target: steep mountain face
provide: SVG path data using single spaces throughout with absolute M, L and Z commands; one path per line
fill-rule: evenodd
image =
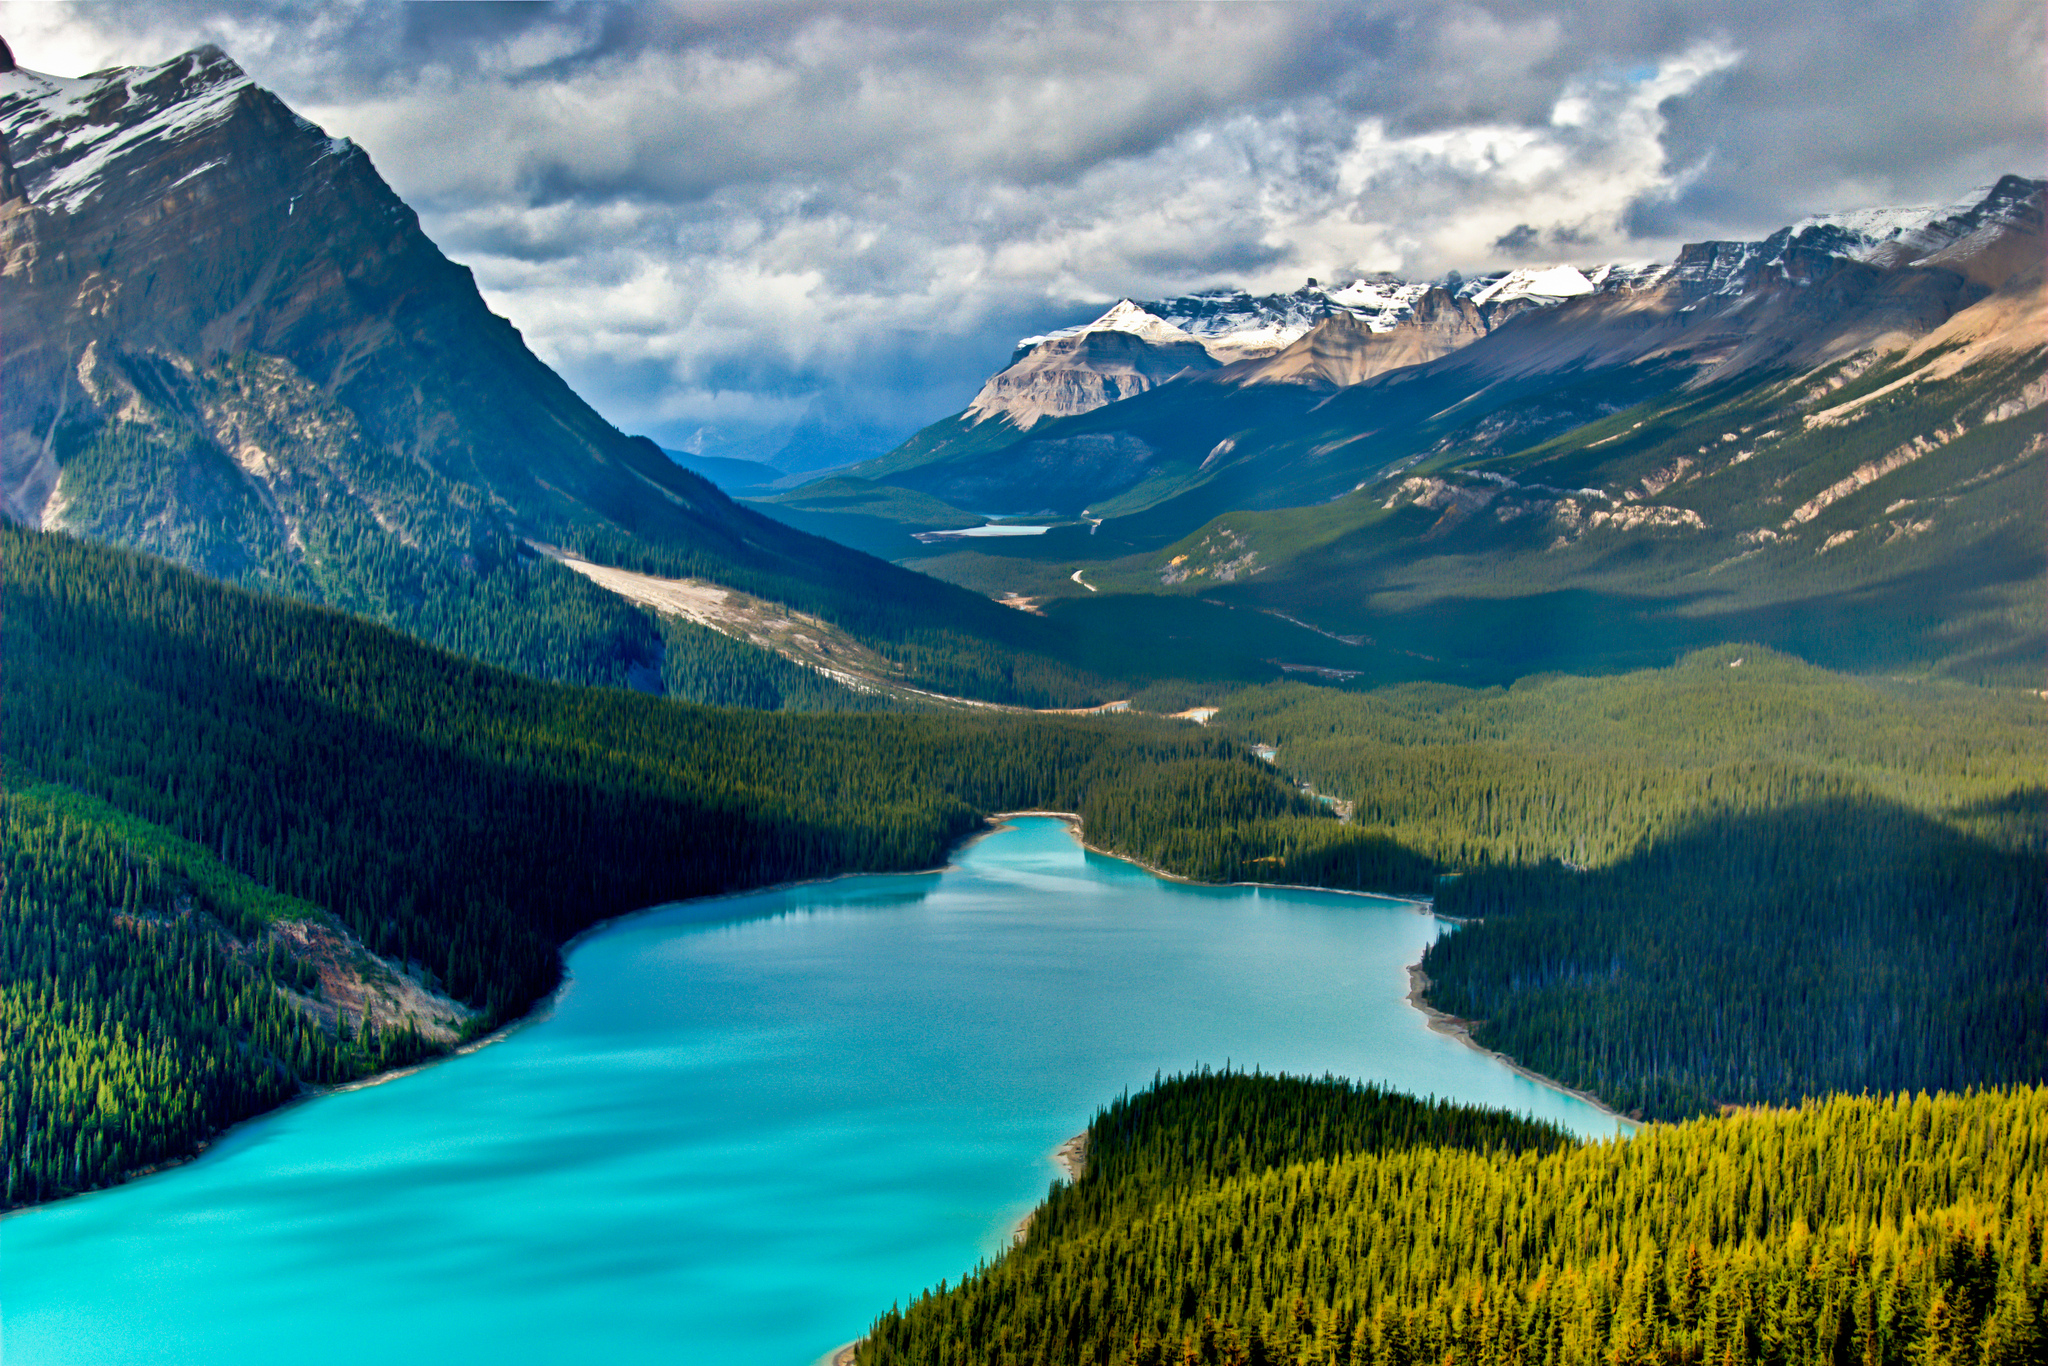
M 1044 418 L 1076 415 L 1146 391 L 1176 377 L 1217 369 L 1218 363 L 1199 341 L 1125 300 L 1085 327 L 1019 342 L 1019 357 L 1006 369 L 991 378 L 966 409 L 965 416 L 975 424 L 1001 415 L 1022 431 Z
M 1296 342 L 1268 358 L 1242 361 L 1218 371 L 1213 377 L 1219 383 L 1244 385 L 1278 383 L 1327 388 L 1346 388 L 1388 371 L 1426 363 L 1470 345 L 1491 330 L 1488 316 L 1470 298 L 1454 297 L 1441 286 L 1431 286 L 1391 327 L 1374 327 L 1373 321 L 1345 310 L 1332 313 Z
M 1599 267 L 1600 285 L 1569 266 L 1497 274 L 1469 281 L 1411 283 L 1391 277 L 1364 278 L 1334 290 L 1311 284 L 1292 295 L 1254 296 L 1224 290 L 1143 305 L 1124 300 L 1090 323 L 1020 340 L 1009 367 L 990 378 L 962 415 L 971 425 L 1002 415 L 1024 432 L 1043 419 L 1079 415 L 1147 391 L 1171 380 L 1217 371 L 1213 378 L 1226 383 L 1303 383 L 1323 387 L 1352 385 L 1388 369 L 1423 363 L 1469 343 L 1516 314 L 1598 291 L 1637 287 L 1642 278 L 1619 267 Z
M 208 46 L 155 66 L 111 69 L 73 80 L 16 68 L 0 72 L 0 133 L 8 169 L 0 178 L 0 283 L 7 383 L 0 393 L 0 509 L 10 518 L 162 552 L 219 575 L 366 612 L 439 643 L 550 676 L 653 686 L 665 645 L 652 617 L 533 552 L 537 542 L 676 576 L 709 578 L 901 642 L 917 631 L 1014 632 L 1016 613 L 793 530 L 738 506 L 645 439 L 624 436 L 578 398 L 483 301 L 468 270 L 444 258 L 357 146 L 324 135 Z
M 0 128 L 24 190 L 0 220 L 10 316 L 7 389 L 0 413 L 0 454 L 10 512 L 40 522 L 58 493 L 57 455 L 68 435 L 105 421 L 147 425 L 182 421 L 233 450 L 234 412 L 210 419 L 192 386 L 222 357 L 256 353 L 285 363 L 302 400 L 339 403 L 369 440 L 446 478 L 484 489 L 508 509 L 532 519 L 630 519 L 650 504 L 678 532 L 693 519 L 731 515 L 706 486 L 611 428 L 526 349 L 514 328 L 486 308 L 468 271 L 443 257 L 356 146 L 327 136 L 256 86 L 219 49 L 203 48 L 156 67 L 119 69 L 72 81 L 17 69 L 0 77 Z

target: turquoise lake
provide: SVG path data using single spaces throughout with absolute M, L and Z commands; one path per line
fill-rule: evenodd
M 579 944 L 553 1012 L 483 1049 L 390 1082 L 319 1098 L 235 1130 L 194 1164 L 0 1222 L 0 1347 L 9 1366 L 154 1363 L 591 1362 L 804 1366 L 863 1331 L 876 1312 L 995 1253 L 1056 1174 L 1049 1153 L 1116 1093 L 1200 1064 L 1376 1079 L 1410 1091 L 1511 1107 L 1596 1136 L 1613 1120 L 1429 1029 L 1405 999 L 1406 968 L 1443 927 L 1405 903 L 1327 893 L 1186 887 L 1082 850 L 1060 822 L 1032 817 L 968 845 L 942 873 L 860 878 L 658 909 L 625 920 Z

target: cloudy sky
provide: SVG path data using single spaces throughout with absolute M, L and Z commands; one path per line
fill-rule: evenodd
M 861 4 L 0 4 L 0 27 L 23 66 L 65 74 L 159 59 L 213 41 L 305 116 L 361 144 L 448 254 L 473 267 L 489 300 L 610 419 L 675 446 L 746 455 L 876 449 L 963 405 L 1020 334 L 1083 319 L 1106 303 L 1226 284 L 1271 291 L 1381 269 L 1415 276 L 1533 262 L 1653 258 L 1706 236 L 1760 235 L 1805 212 L 1878 203 L 1945 202 L 2005 171 L 2043 172 L 2044 17 L 2037 0 L 1750 0 L 1394 3 Z

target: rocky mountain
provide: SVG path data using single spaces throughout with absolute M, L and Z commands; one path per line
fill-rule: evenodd
M 1387 330 L 1406 318 L 1430 283 L 1409 283 L 1392 276 L 1377 276 L 1331 290 L 1312 280 L 1295 293 L 1257 296 L 1233 289 L 1215 290 L 1141 305 L 1144 309 L 1200 339 L 1214 357 L 1227 363 L 1270 356 L 1299 340 L 1324 319 L 1340 312 L 1353 315 L 1376 330 Z
M 962 415 L 970 426 L 1002 415 L 1021 431 L 1048 417 L 1075 416 L 1146 391 L 1168 381 L 1212 372 L 1223 383 L 1293 382 L 1342 386 L 1388 369 L 1421 363 L 1468 343 L 1521 311 L 1596 292 L 1637 286 L 1642 272 L 1609 266 L 1595 269 L 1600 284 L 1570 266 L 1498 273 L 1473 280 L 1408 282 L 1389 276 L 1360 279 L 1340 288 L 1324 288 L 1314 281 L 1292 295 L 1254 296 L 1230 289 L 1146 304 L 1124 300 L 1090 322 L 1019 340 L 1009 367 L 990 378 Z
M 1223 292 L 1146 305 L 1119 304 L 1132 325 L 1113 331 L 1103 321 L 1020 343 L 1020 355 L 960 417 L 936 424 L 897 451 L 850 473 L 966 506 L 1017 512 L 1122 514 L 1181 500 L 1196 522 L 1223 506 L 1274 507 L 1337 497 L 1372 472 L 1336 451 L 1364 452 L 1361 431 L 1332 433 L 1337 445 L 1306 459 L 1275 460 L 1312 409 L 1358 389 L 1341 407 L 1372 408 L 1371 428 L 1425 400 L 1432 415 L 1506 384 L 1542 386 L 1548 378 L 1613 373 L 1612 402 L 1779 369 L 1809 369 L 1921 339 L 2028 265 L 2041 185 L 2012 176 L 1959 205 L 1842 214 L 1807 220 L 1758 241 L 1694 243 L 1670 263 L 1524 269 L 1420 285 L 1386 278 L 1265 299 Z M 1114 339 L 1118 366 L 1151 360 L 1147 384 L 1124 391 L 1089 374 L 1084 345 Z M 1293 333 L 1285 346 L 1212 368 L 1174 369 L 1195 339 L 1217 357 L 1232 355 L 1233 338 L 1256 338 L 1255 351 Z M 1030 423 L 988 424 L 998 411 L 1035 402 Z M 1584 403 L 1559 407 L 1554 422 L 1587 415 Z
M 1435 292 L 1469 304 L 1487 328 L 1525 308 L 1546 306 L 1601 289 L 1633 287 L 1654 267 L 1604 265 L 1583 271 L 1570 266 L 1503 271 L 1469 279 L 1454 274 L 1441 279 L 1409 281 L 1387 274 L 1359 278 L 1340 287 L 1326 287 L 1313 279 L 1293 294 L 1254 296 L 1240 290 L 1217 290 L 1136 306 L 1203 342 L 1213 356 L 1226 364 L 1269 357 L 1297 343 L 1327 319 L 1351 320 L 1376 333 L 1393 332 L 1414 319 L 1419 309 L 1438 310 L 1424 302 Z M 1024 339 L 1020 351 L 1039 339 Z
M 1978 678 L 2017 678 L 2044 661 L 2044 412 L 2048 299 L 2043 287 L 2042 182 L 2012 176 L 1956 205 L 1838 215 L 1794 225 L 1757 242 L 1699 242 L 1664 265 L 1509 273 L 1411 292 L 1371 317 L 1332 310 L 1289 346 L 1030 427 L 952 418 L 845 480 L 874 521 L 902 491 L 905 512 L 933 523 L 930 501 L 1073 521 L 1034 537 L 945 541 L 943 554 L 905 541 L 904 558 L 990 593 L 1030 598 L 1074 628 L 1120 612 L 1125 630 L 1157 611 L 1123 595 L 1185 594 L 1265 611 L 1323 636 L 1352 666 L 1321 657 L 1315 667 L 1395 678 L 1409 671 L 1615 667 L 1721 639 L 1764 639 L 1843 667 L 1938 667 Z M 1190 335 L 1255 322 L 1239 301 L 1201 321 L 1157 304 L 1151 316 Z M 830 532 L 830 509 L 818 506 L 809 525 Z
M 678 475 L 582 405 L 483 304 L 467 271 L 443 258 L 356 146 L 327 136 L 252 83 L 219 49 L 203 48 L 154 67 L 118 69 L 70 80 L 17 69 L 0 77 L 0 127 L 24 191 L 0 221 L 8 290 L 10 382 L 0 414 L 0 451 L 9 511 L 27 521 L 63 520 L 60 451 L 111 425 L 201 435 L 259 481 L 269 456 L 248 441 L 250 396 L 205 396 L 205 377 L 223 357 L 265 356 L 278 388 L 259 403 L 291 425 L 303 420 L 276 407 L 339 405 L 360 438 L 531 517 L 613 517 L 650 502 L 684 521 L 719 506 L 699 481 Z
M 1388 371 L 1422 364 L 1468 346 L 1491 330 L 1492 322 L 1483 304 L 1433 285 L 1405 307 L 1399 320 L 1385 326 L 1382 319 L 1342 310 L 1331 313 L 1300 338 L 1270 357 L 1242 360 L 1217 372 L 1213 379 L 1223 384 L 1296 384 L 1324 388 L 1344 388 Z
M 1758 242 L 1709 242 L 1688 246 L 1675 262 L 1533 267 L 1418 282 L 1383 274 L 1328 288 L 1313 280 L 1293 294 L 1260 296 L 1224 289 L 1143 304 L 1124 300 L 1092 322 L 1020 340 L 1009 367 L 990 379 L 965 412 L 975 422 L 1005 413 L 1024 431 L 1043 417 L 1077 415 L 1183 376 L 1207 372 L 1191 342 L 1220 364 L 1219 383 L 1293 382 L 1340 387 L 1446 355 L 1525 312 L 1597 295 L 1629 296 L 1674 283 L 1674 293 L 1749 295 L 1770 271 L 1811 273 L 1842 260 L 1889 268 L 1921 261 L 2001 224 L 2024 204 L 2027 182 L 2011 177 L 1952 205 L 1873 209 L 1808 217 Z
M 444 257 L 357 145 L 329 136 L 259 87 L 218 48 L 204 47 L 159 64 L 65 78 L 12 67 L 0 73 L 0 287 L 7 382 L 0 394 L 0 507 L 9 518 L 161 552 L 217 575 L 368 613 L 437 642 L 550 676 L 657 686 L 667 643 L 653 618 L 538 552 L 567 547 L 585 559 L 726 585 L 810 611 L 888 646 L 915 633 L 962 633 L 984 652 L 987 632 L 1016 632 L 1018 615 L 742 509 L 651 443 L 616 431 L 528 349 L 513 325 L 489 311 L 468 270 Z M 977 688 L 971 669 L 954 686 Z
M 1215 369 L 1219 366 L 1202 342 L 1125 299 L 1090 324 L 1046 336 L 1023 339 L 1011 366 L 991 377 L 964 412 L 971 424 L 1003 416 L 1019 430 L 1027 430 L 1042 418 L 1076 415 L 1140 393 L 1174 378 Z

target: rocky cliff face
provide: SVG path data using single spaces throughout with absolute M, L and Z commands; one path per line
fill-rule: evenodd
M 1461 349 L 1491 331 L 1491 321 L 1472 299 L 1456 297 L 1439 285 L 1426 291 L 1399 322 L 1381 331 L 1364 318 L 1346 311 L 1335 312 L 1318 323 L 1308 334 L 1271 357 L 1240 362 L 1216 372 L 1215 381 L 1245 385 L 1275 383 L 1303 384 L 1321 388 L 1345 388 L 1391 370 L 1419 365 Z
M 966 416 L 977 423 L 1001 414 L 1022 430 L 1045 418 L 1077 415 L 1146 391 L 1176 377 L 1218 369 L 1218 363 L 1199 342 L 1125 302 L 1094 324 L 1070 334 L 1034 341 L 1010 367 L 991 378 L 966 409 Z
M 467 270 L 443 258 L 357 146 L 327 136 L 255 85 L 218 49 L 202 48 L 155 67 L 118 69 L 71 81 L 18 69 L 0 75 L 0 129 L 24 194 L 1 210 L 9 382 L 0 405 L 0 476 L 11 516 L 40 523 L 59 494 L 58 460 L 65 443 L 110 422 L 176 427 L 201 416 L 179 382 L 233 356 L 256 354 L 282 361 L 309 390 L 349 410 L 366 439 L 445 478 L 485 488 L 511 512 L 534 519 L 638 519 L 649 504 L 679 533 L 693 514 L 726 510 L 706 486 L 628 440 L 577 399 L 484 304 Z

